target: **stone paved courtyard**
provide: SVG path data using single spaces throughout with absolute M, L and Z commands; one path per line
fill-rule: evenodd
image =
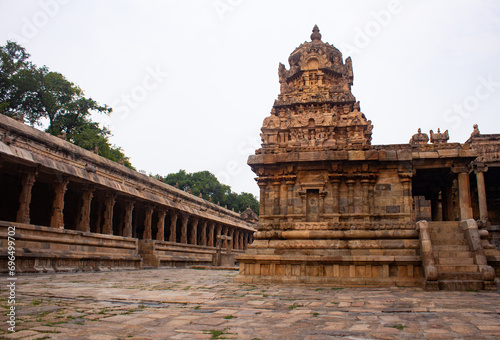
M 6 309 L 2 312 L 0 336 L 9 339 L 250 339 L 472 339 L 500 339 L 500 294 L 496 292 L 427 292 L 417 288 L 344 288 L 329 286 L 292 286 L 265 284 L 242 284 L 233 282 L 236 271 L 182 269 L 148 270 L 112 272 L 34 275 L 18 276 L 16 293 L 17 313 L 16 333 L 6 333 Z M 1 286 L 1 307 L 7 306 L 5 285 Z

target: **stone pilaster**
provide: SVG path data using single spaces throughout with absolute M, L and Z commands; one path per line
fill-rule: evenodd
M 348 200 L 347 205 L 348 205 L 347 209 L 348 213 L 354 213 L 354 188 L 356 181 L 353 179 L 348 179 L 346 182 L 348 189 Z
M 158 216 L 157 229 L 156 240 L 160 241 L 164 241 L 164 229 L 165 225 L 166 209 L 164 208 L 159 208 L 158 211 Z
M 338 214 L 339 212 L 339 193 L 340 179 L 335 177 L 336 178 L 331 178 L 332 192 L 332 199 L 333 203 L 332 210 L 334 214 Z
M 287 208 L 286 212 L 289 216 L 294 214 L 293 195 L 294 194 L 293 190 L 295 182 L 295 180 L 291 178 L 286 179 L 287 195 Z M 293 217 L 289 217 L 288 220 L 291 221 L 293 220 Z
M 266 215 L 266 210 L 267 212 L 266 206 L 267 202 L 266 197 L 266 189 L 267 185 L 266 181 L 260 180 L 262 181 L 258 181 L 258 183 L 260 191 L 260 205 L 259 212 L 260 216 L 262 216 Z
M 64 206 L 64 199 L 65 193 L 67 189 L 67 185 L 69 182 L 69 178 L 65 176 L 60 178 L 61 179 L 55 182 L 54 189 L 55 194 L 52 206 L 52 211 L 50 223 L 50 227 L 64 229 L 64 218 L 63 214 Z
M 105 195 L 104 210 L 104 218 L 101 232 L 104 234 L 109 234 L 109 235 L 113 234 L 113 210 L 115 202 L 116 197 L 114 193 L 107 192 Z
M 30 224 L 30 210 L 31 196 L 32 188 L 35 182 L 36 174 L 35 170 L 29 170 L 24 172 L 21 179 L 21 184 L 22 188 L 19 197 L 19 206 L 16 219 L 16 222 L 21 223 Z
M 272 214 L 275 215 L 279 215 L 280 213 L 280 191 L 281 181 L 277 178 L 272 184 L 272 197 L 273 207 Z
M 90 232 L 90 221 L 91 203 L 93 196 L 93 192 L 94 188 L 91 186 L 85 186 L 81 196 L 81 203 L 80 210 L 78 216 L 78 221 L 76 230 L 86 232 Z

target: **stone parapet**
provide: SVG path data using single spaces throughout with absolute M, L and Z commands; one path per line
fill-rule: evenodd
M 78 231 L 60 229 L 0 221 L 0 233 L 2 249 L 0 253 L 1 272 L 7 273 L 7 233 L 10 227 L 15 227 L 15 255 L 16 271 L 20 273 L 42 273 L 58 271 L 94 271 L 122 269 L 137 269 L 142 268 L 142 259 L 139 254 L 138 243 L 137 239 L 118 236 L 98 234 Z

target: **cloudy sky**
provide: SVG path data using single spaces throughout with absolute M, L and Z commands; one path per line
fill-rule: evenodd
M 319 26 L 323 39 L 340 49 L 344 57 L 352 56 L 354 73 L 353 93 L 361 103 L 361 109 L 374 125 L 372 144 L 405 144 L 420 126 L 424 132 L 449 129 L 450 141 L 464 142 L 472 131 L 472 124 L 477 123 L 482 133 L 500 133 L 500 2 L 494 0 L 402 1 L 210 0 L 189 1 L 173 0 L 0 0 L 0 41 L 15 40 L 26 48 L 35 64 L 61 73 L 84 90 L 86 95 L 115 109 L 111 117 L 94 117 L 113 131 L 112 142 L 122 147 L 136 168 L 150 173 L 163 175 L 183 169 L 189 172 L 209 170 L 236 192 L 259 193 L 253 174 L 245 163 L 260 143 L 259 133 L 263 119 L 268 115 L 279 90 L 277 70 L 279 61 L 287 64 L 289 54 L 310 36 L 314 23 Z

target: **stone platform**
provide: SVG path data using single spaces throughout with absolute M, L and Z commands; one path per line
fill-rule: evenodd
M 17 333 L 6 333 L 5 313 L 0 314 L 0 337 L 8 339 L 143 339 L 301 339 L 496 339 L 500 338 L 500 292 L 451 292 L 447 291 L 427 292 L 420 288 L 342 288 L 331 285 L 295 285 L 234 283 L 237 272 L 170 268 L 164 269 L 123 271 L 100 273 L 65 273 L 18 276 L 16 287 Z M 2 307 L 6 306 L 7 292 L 4 285 L 1 290 Z

